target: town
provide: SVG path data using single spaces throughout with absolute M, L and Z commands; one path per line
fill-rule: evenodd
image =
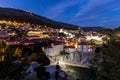
M 120 0 L 0 0 L 0 80 L 120 80 Z
M 97 32 L 92 31 L 88 32 L 84 32 L 83 30 L 79 28 L 76 30 L 69 30 L 61 28 L 62 29 L 52 28 L 45 25 L 33 25 L 35 24 L 30 25 L 30 23 L 18 23 L 15 21 L 13 22 L 4 20 L 0 22 L 0 41 L 1 49 L 0 47 L 1 56 L 0 61 L 4 61 L 5 59 L 6 54 L 4 54 L 6 51 L 6 47 L 12 46 L 11 51 L 13 50 L 13 55 L 16 59 L 12 61 L 15 62 L 21 62 L 21 59 L 23 59 L 23 56 L 28 55 L 26 56 L 29 63 L 30 61 L 31 63 L 31 58 L 32 60 L 35 55 L 32 53 L 36 53 L 40 54 L 42 53 L 48 57 L 50 61 L 50 65 L 59 65 L 63 67 L 65 67 L 65 65 L 78 66 L 78 67 L 89 68 L 92 66 L 92 60 L 95 54 L 95 51 L 96 47 L 101 46 L 101 45 L 106 43 L 106 39 L 107 40 L 110 38 L 105 35 L 101 34 Z M 33 60 L 31 64 L 33 64 L 34 61 Z M 46 63 L 49 64 L 49 62 Z M 36 56 L 38 56 L 37 54 Z

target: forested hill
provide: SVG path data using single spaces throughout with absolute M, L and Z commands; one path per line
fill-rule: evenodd
M 71 24 L 60 22 L 54 21 L 42 16 L 40 16 L 30 12 L 22 10 L 10 8 L 0 8 L 0 20 L 8 20 L 22 22 L 28 22 L 33 24 L 46 25 L 50 27 L 57 28 L 73 29 L 78 29 L 79 26 Z

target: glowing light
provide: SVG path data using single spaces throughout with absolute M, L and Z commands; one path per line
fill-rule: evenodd
M 70 38 L 74 38 L 72 37 L 76 36 L 66 31 L 63 31 L 63 29 L 59 29 L 61 30 L 58 32 L 63 33 L 70 36 Z
M 95 40 L 102 41 L 103 35 L 102 37 L 96 36 L 91 36 L 93 35 L 89 36 L 86 36 L 86 38 L 88 41 L 94 39 Z
M 30 26 L 30 23 L 26 23 L 24 22 L 22 23 L 15 21 L 3 20 L 2 21 L 1 19 L 0 24 L 12 25 L 17 26 L 24 26 L 22 25 L 26 26 Z

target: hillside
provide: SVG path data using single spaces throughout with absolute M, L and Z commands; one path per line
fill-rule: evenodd
M 82 29 L 86 32 L 91 31 L 100 32 L 104 30 L 105 28 L 97 26 L 98 27 L 81 27 L 81 29 Z
M 0 20 L 8 20 L 20 22 L 28 22 L 32 24 L 46 25 L 50 27 L 57 28 L 73 29 L 78 29 L 79 26 L 74 25 L 60 22 L 54 21 L 44 17 L 37 15 L 33 13 L 22 10 L 10 8 L 0 8 Z

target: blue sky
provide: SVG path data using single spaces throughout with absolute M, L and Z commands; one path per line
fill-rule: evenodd
M 29 11 L 45 17 L 58 21 L 65 22 L 78 25 L 81 26 L 101 26 L 111 28 L 115 28 L 119 26 L 120 26 L 120 0 L 0 0 L 0 7 L 7 7 L 21 9 Z

